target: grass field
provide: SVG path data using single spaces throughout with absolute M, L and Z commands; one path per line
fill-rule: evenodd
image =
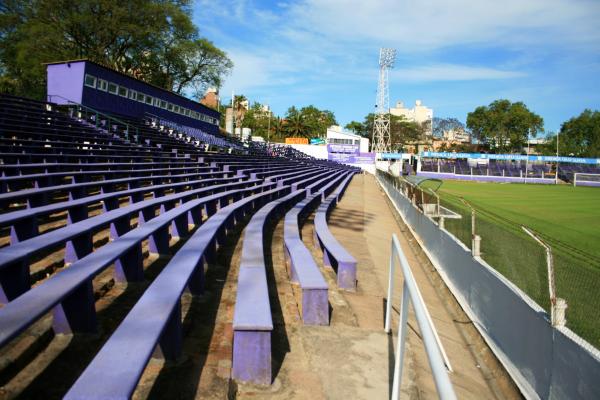
M 456 221 L 448 220 L 446 228 L 470 247 L 471 234 L 470 209 L 459 199 L 463 198 L 476 209 L 476 233 L 482 237 L 482 256 L 488 263 L 527 293 L 539 304 L 549 310 L 547 275 L 544 250 L 522 231 L 521 225 L 531 228 L 552 247 L 555 263 L 557 297 L 565 298 L 569 306 L 567 313 L 567 325 L 599 349 L 600 345 L 600 189 L 562 185 L 542 185 L 508 184 L 445 180 L 439 192 L 443 205 L 462 214 L 464 219 Z

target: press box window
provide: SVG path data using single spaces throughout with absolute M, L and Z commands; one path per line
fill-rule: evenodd
M 100 79 L 98 79 L 98 83 L 97 88 L 102 91 L 107 91 L 108 82 L 104 80 Z
M 185 109 L 185 116 L 188 116 L 189 118 L 191 110 L 187 109 Z
M 85 86 L 87 86 L 92 88 L 96 88 L 96 83 L 97 79 L 94 76 L 86 74 L 85 77 Z
M 137 96 L 137 92 L 133 90 L 129 90 L 129 99 L 134 100 L 136 100 Z
M 145 94 L 138 92 L 137 95 L 137 100 L 138 102 L 142 102 L 142 104 L 145 100 Z
M 111 82 L 109 82 L 108 85 L 108 92 L 112 94 L 117 94 L 117 85 Z
M 180 106 L 176 105 L 174 106 L 174 110 L 172 110 L 176 113 L 179 113 L 179 107 Z
M 165 109 L 167 108 L 167 102 L 163 100 L 161 100 L 160 103 L 160 108 Z
M 128 97 L 128 89 L 126 87 L 120 86 L 118 88 L 118 95 L 122 97 Z
M 152 105 L 153 101 L 153 97 L 148 95 L 146 95 L 145 103 L 151 105 Z
M 160 105 L 160 99 L 156 98 L 153 99 L 153 104 L 155 107 L 159 107 Z
M 168 103 L 167 107 L 168 111 L 173 111 L 174 105 L 172 103 Z

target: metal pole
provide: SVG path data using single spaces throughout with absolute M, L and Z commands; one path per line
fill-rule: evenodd
M 406 281 L 403 286 L 403 291 L 401 308 L 399 322 L 398 333 L 397 348 L 395 360 L 392 393 L 392 400 L 399 399 L 400 386 L 402 374 L 406 337 L 406 330 L 408 323 L 408 308 L 410 299 Z
M 267 142 L 270 142 L 270 124 L 271 116 L 271 112 L 269 109 L 268 114 L 268 125 L 267 138 Z
M 557 158 L 556 165 L 555 184 L 558 184 L 558 179 L 559 163 L 558 159 L 559 155 L 559 131 L 557 132 L 556 145 L 556 154 Z
M 391 314 L 393 298 L 394 282 L 395 269 L 394 256 L 394 244 L 392 241 L 391 245 L 391 249 L 389 265 L 388 293 L 386 305 L 386 310 L 385 325 L 384 329 L 387 334 L 391 331 Z
M 398 250 L 398 255 L 404 278 L 403 294 L 398 341 L 398 350 L 396 356 L 396 361 L 392 394 L 392 399 L 397 399 L 399 391 L 401 374 L 402 370 L 401 360 L 403 360 L 405 339 L 408 314 L 408 303 L 411 299 L 416 319 L 419 326 L 425 348 L 440 400 L 455 400 L 456 396 L 444 365 L 439 345 L 436 341 L 432 326 L 428 322 L 424 305 L 421 300 L 415 279 L 411 272 L 409 264 L 404 254 L 400 249 L 397 237 L 393 234 L 392 239 L 394 245 Z
M 530 134 L 530 130 L 528 130 L 527 133 L 527 150 L 526 161 L 525 178 L 525 182 L 523 183 L 527 183 L 528 171 L 528 165 L 530 149 L 530 139 L 529 141 Z

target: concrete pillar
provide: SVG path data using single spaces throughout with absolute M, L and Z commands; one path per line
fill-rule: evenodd
M 556 327 L 564 327 L 566 323 L 566 310 L 568 306 L 566 300 L 561 298 L 556 298 L 556 303 L 552 305 L 553 312 L 552 313 L 553 320 L 552 325 Z
M 479 257 L 480 255 L 480 251 L 481 237 L 478 235 L 474 235 L 472 241 L 472 253 L 473 257 Z

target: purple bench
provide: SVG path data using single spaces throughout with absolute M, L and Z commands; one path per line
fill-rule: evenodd
M 194 189 L 213 184 L 227 183 L 239 181 L 240 177 L 231 177 L 227 178 L 215 178 L 195 180 L 159 185 L 146 186 L 135 189 L 104 193 L 51 204 L 44 206 L 8 212 L 0 215 L 0 227 L 10 226 L 11 245 L 38 235 L 38 219 L 62 211 L 68 211 L 68 222 L 72 223 L 87 218 L 87 206 L 102 202 L 104 213 L 120 207 L 118 199 L 128 197 L 131 204 L 143 201 L 145 195 L 151 193 L 154 198 L 162 196 L 168 190 L 172 190 L 177 193 L 187 188 Z
M 29 239 L 4 248 L 0 249 L 0 303 L 9 302 L 30 289 L 29 258 L 34 254 L 66 244 L 64 261 L 67 265 L 75 262 L 92 252 L 92 233 L 110 224 L 111 239 L 116 239 L 131 230 L 130 219 L 134 214 L 138 213 L 138 226 L 143 224 L 155 217 L 155 209 L 159 206 L 162 213 L 172 208 L 178 203 L 182 203 L 197 197 L 226 190 L 243 188 L 259 182 L 250 180 L 207 187 L 169 195 L 143 201 L 110 211 L 106 213 L 70 224 L 64 227 Z M 162 243 L 154 243 L 150 241 L 150 252 L 161 253 L 159 248 Z M 216 202 L 206 204 L 207 209 L 216 209 Z M 199 222 L 193 214 L 188 217 L 195 224 Z
M 245 230 L 243 242 L 233 323 L 234 336 L 233 347 L 232 377 L 237 380 L 267 385 L 271 384 L 271 333 L 273 329 L 267 281 L 263 242 L 265 225 L 269 222 L 278 219 L 279 212 L 305 197 L 305 190 L 300 190 L 290 193 L 290 189 L 286 186 L 283 193 L 288 195 L 271 202 L 261 208 L 252 218 Z
M 159 344 L 163 358 L 176 359 L 181 353 L 182 336 L 180 299 L 185 288 L 189 287 L 193 294 L 203 293 L 204 270 L 208 253 L 214 253 L 219 237 L 225 238 L 226 230 L 231 229 L 242 219 L 242 214 L 252 212 L 254 204 L 263 199 L 283 192 L 287 189 L 277 188 L 244 198 L 220 210 L 203 224 L 174 256 L 145 292 L 65 396 L 65 399 L 127 399 L 131 397 L 148 362 Z
M 338 187 L 331 195 L 329 195 L 317 210 L 314 220 L 314 236 L 315 244 L 322 250 L 323 256 L 323 264 L 336 270 L 338 287 L 347 290 L 356 290 L 356 260 L 337 240 L 330 231 L 327 225 L 327 218 L 333 207 L 337 204 L 349 182 L 353 178 L 352 172 Z
M 200 221 L 204 205 L 219 201 L 237 198 L 267 189 L 273 185 L 265 184 L 249 188 L 232 190 L 192 200 L 157 217 L 74 263 L 68 268 L 59 272 L 6 305 L 0 311 L 0 347 L 5 345 L 50 310 L 53 310 L 53 328 L 56 333 L 96 332 L 97 328 L 93 292 L 91 283 L 93 278 L 115 262 L 115 277 L 117 281 L 135 282 L 143 279 L 142 252 L 142 241 L 148 238 L 157 248 L 160 254 L 168 254 L 169 250 L 168 230 L 170 226 L 174 237 L 186 236 L 188 232 L 187 213 L 195 213 Z M 190 286 L 194 291 L 202 286 L 203 282 L 199 281 Z M 217 210 L 213 209 L 206 215 L 210 218 Z
M 88 182 L 98 177 L 104 180 L 109 178 L 114 179 L 118 177 L 139 177 L 150 176 L 154 174 L 165 174 L 172 175 L 178 172 L 193 173 L 217 171 L 217 167 L 210 167 L 201 165 L 181 168 L 162 168 L 138 170 L 106 170 L 84 171 L 73 171 L 42 173 L 13 176 L 8 176 L 0 177 L 0 193 L 11 191 L 19 190 L 28 184 L 36 188 L 52 186 L 59 182 L 65 178 L 72 178 L 72 183 L 79 183 Z
M 220 176 L 232 175 L 232 172 L 215 171 L 210 172 L 204 172 L 174 175 L 153 175 L 115 179 L 111 179 L 88 182 L 67 184 L 63 185 L 42 187 L 31 189 L 27 189 L 0 194 L 0 204 L 7 208 L 9 204 L 20 201 L 26 201 L 28 208 L 38 207 L 46 204 L 50 202 L 50 195 L 58 193 L 68 193 L 70 199 L 78 199 L 87 196 L 87 191 L 91 188 L 100 188 L 102 193 L 114 192 L 116 185 L 128 184 L 129 189 L 138 188 L 141 182 L 162 183 L 169 181 L 173 182 L 182 181 L 186 181 L 191 179 L 204 177 L 209 178 Z
M 284 253 L 291 282 L 299 284 L 302 293 L 300 309 L 304 324 L 311 325 L 329 325 L 329 317 L 328 286 L 310 252 L 304 244 L 301 237 L 300 228 L 306 218 L 317 206 L 321 202 L 323 193 L 330 188 L 335 188 L 347 174 L 339 171 L 313 184 L 311 190 L 323 188 L 317 193 L 311 195 L 311 191 L 307 191 L 309 196 L 295 205 L 286 215 L 284 221 Z

